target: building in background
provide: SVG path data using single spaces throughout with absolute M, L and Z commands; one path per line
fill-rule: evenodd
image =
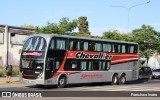
M 22 47 L 25 40 L 28 36 L 34 33 L 34 29 L 25 28 L 13 26 L 4 25 L 0 25 L 0 66 L 5 66 L 7 64 L 11 64 L 15 66 L 19 66 L 20 52 L 21 54 Z

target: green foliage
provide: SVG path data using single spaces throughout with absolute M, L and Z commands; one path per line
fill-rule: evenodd
M 156 52 L 160 52 L 159 49 L 160 51 L 160 33 L 154 30 L 154 28 L 148 25 L 149 26 L 143 25 L 142 25 L 141 29 L 137 29 L 133 30 L 132 34 L 133 38 L 134 41 L 138 43 L 139 43 L 140 55 L 143 57 L 149 57 L 147 56 L 151 55 L 151 53 Z
M 122 34 L 116 30 L 112 31 L 106 32 L 104 32 L 102 37 L 103 39 L 112 40 L 121 40 L 128 41 L 132 41 L 132 38 L 127 34 Z
M 37 34 L 40 33 L 50 33 L 62 34 L 76 36 L 95 38 L 100 38 L 110 40 L 114 40 L 131 41 L 136 42 L 139 44 L 140 54 L 141 57 L 146 57 L 150 56 L 153 52 L 157 52 L 160 53 L 160 32 L 155 31 L 153 27 L 145 25 L 141 25 L 143 26 L 139 29 L 136 29 L 132 31 L 132 34 L 127 34 L 121 33 L 118 31 L 117 30 L 105 32 L 104 31 L 103 36 L 91 36 L 89 30 L 89 25 L 87 19 L 87 17 L 83 16 L 79 17 L 77 21 L 76 19 L 71 21 L 70 22 L 69 18 L 65 17 L 60 19 L 58 23 L 52 22 L 47 22 L 47 25 L 42 27 L 41 27 L 30 25 L 25 24 L 20 27 L 30 28 L 34 28 Z M 79 32 L 73 32 L 73 30 L 77 28 L 78 26 Z
M 83 34 L 76 32 L 73 33 L 69 35 L 81 37 L 86 37 L 90 38 L 91 36 L 88 34 Z
M 12 76 L 18 76 L 19 74 L 19 67 L 18 66 L 14 66 L 12 72 Z
M 30 24 L 23 24 L 25 25 L 21 25 L 21 27 L 26 28 L 33 28 L 34 29 L 36 27 Z
M 4 77 L 5 75 L 5 69 L 4 68 L 0 66 L 0 77 Z
M 69 18 L 63 17 L 65 18 L 60 19 L 59 23 L 57 23 L 47 22 L 47 25 L 40 28 L 41 27 L 36 27 L 35 30 L 36 28 L 36 33 L 47 33 L 52 34 L 50 33 L 63 34 L 67 34 L 72 32 L 77 26 L 77 20 L 74 20 L 70 21 Z
M 78 22 L 79 26 L 78 24 L 79 33 L 81 34 L 85 34 L 90 35 L 89 29 L 89 25 L 87 19 L 87 17 L 83 16 L 82 16 L 78 18 Z
M 13 76 L 18 76 L 19 74 L 19 67 L 17 66 L 13 66 L 12 75 Z M 5 68 L 0 66 L 0 77 L 5 77 L 6 75 Z

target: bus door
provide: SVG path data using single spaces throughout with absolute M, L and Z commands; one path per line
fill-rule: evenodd
M 53 58 L 47 58 L 46 66 L 45 71 L 45 79 L 48 79 L 52 77 L 54 73 L 54 63 L 55 59 Z
M 47 61 L 46 70 L 45 74 L 45 78 L 48 79 L 52 77 L 53 77 L 53 76 L 57 71 L 59 68 L 62 61 L 62 59 L 60 58 L 48 58 Z

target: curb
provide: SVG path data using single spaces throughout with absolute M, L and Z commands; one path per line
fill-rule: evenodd
M 24 84 L 24 83 L 17 81 L 12 81 L 8 83 L 6 82 L 0 82 L 0 85 L 4 85 L 17 84 Z

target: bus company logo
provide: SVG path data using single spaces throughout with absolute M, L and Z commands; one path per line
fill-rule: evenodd
M 76 53 L 76 58 L 85 59 L 102 59 L 111 60 L 112 58 L 112 56 L 110 55 L 106 55 L 105 53 L 93 54 L 86 54 L 83 52 L 80 52 Z
M 11 92 L 2 92 L 2 97 L 11 97 Z
M 82 74 L 81 77 L 82 79 L 89 78 L 100 78 L 104 76 L 101 74 Z
M 23 52 L 23 54 L 21 55 L 26 56 L 41 56 L 42 54 L 43 53 L 33 52 Z

